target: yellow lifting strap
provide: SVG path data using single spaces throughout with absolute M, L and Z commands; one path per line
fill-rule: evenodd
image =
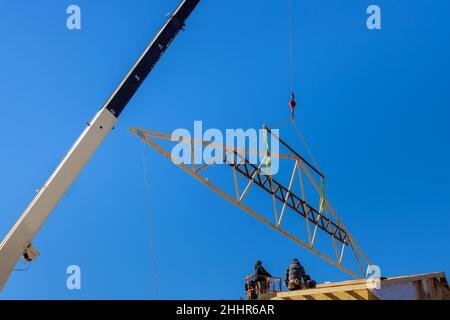
M 270 171 L 271 163 L 271 152 L 269 144 L 268 133 L 268 132 L 264 125 L 263 127 L 264 137 L 264 141 L 265 143 L 267 156 L 266 158 L 265 165 L 267 172 L 269 176 L 271 175 Z
M 327 206 L 326 194 L 326 190 L 325 179 L 323 178 L 321 179 L 320 192 L 320 197 L 319 208 L 319 212 L 321 215 L 326 208 Z

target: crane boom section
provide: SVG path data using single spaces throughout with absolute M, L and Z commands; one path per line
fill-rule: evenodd
M 0 244 L 0 291 L 2 290 L 19 259 L 23 254 L 26 258 L 30 258 L 30 252 L 37 253 L 32 247 L 32 242 L 39 230 L 65 193 L 78 176 L 87 163 L 117 122 L 118 118 L 136 92 L 180 31 L 184 28 L 185 22 L 201 0 L 183 0 L 134 65 L 120 84 L 86 128 L 59 165 L 36 195 L 19 219 Z

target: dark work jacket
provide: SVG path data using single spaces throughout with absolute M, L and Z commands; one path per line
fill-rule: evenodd
M 299 279 L 301 283 L 303 276 L 305 272 L 303 266 L 301 266 L 301 264 L 297 262 L 292 262 L 287 269 L 286 274 L 286 279 L 290 281 L 294 281 L 295 279 Z
M 271 277 L 271 274 L 267 272 L 263 266 L 258 264 L 256 265 L 255 266 L 255 274 L 259 280 L 265 280 L 265 277 Z

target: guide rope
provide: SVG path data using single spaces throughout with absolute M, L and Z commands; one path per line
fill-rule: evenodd
M 145 155 L 146 145 L 144 141 L 142 143 L 142 154 L 143 170 L 144 180 L 146 199 L 146 207 L 148 218 L 149 228 L 150 250 L 151 257 L 152 263 L 152 280 L 153 290 L 157 301 L 159 298 L 158 285 L 157 264 L 155 244 L 154 235 L 153 220 L 151 206 L 150 181 L 149 169 L 148 160 Z

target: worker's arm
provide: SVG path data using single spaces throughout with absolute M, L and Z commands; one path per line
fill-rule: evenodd
M 2 290 L 15 266 L 22 255 L 28 260 L 33 260 L 38 254 L 31 244 L 37 233 L 52 211 L 113 127 L 124 109 L 165 51 L 173 41 L 179 31 L 183 29 L 185 22 L 200 0 L 183 0 L 174 13 L 168 20 L 102 108 L 95 116 L 88 126 L 50 177 L 40 190 L 0 245 L 0 291 Z

